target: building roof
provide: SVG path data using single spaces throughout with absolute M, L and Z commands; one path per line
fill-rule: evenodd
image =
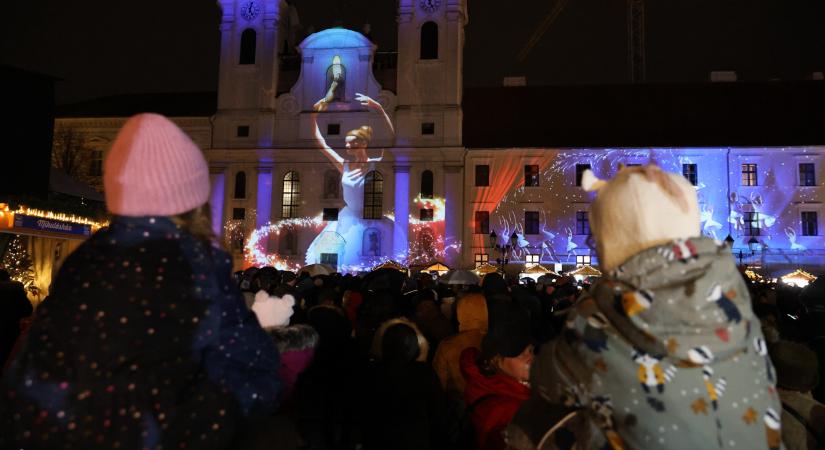
M 81 102 L 58 106 L 56 112 L 57 117 L 127 117 L 144 112 L 153 112 L 172 117 L 205 117 L 212 116 L 217 111 L 217 92 L 185 92 L 177 93 L 129 94 L 104 97 Z
M 641 147 L 662 146 L 683 147 L 825 145 L 825 81 L 804 82 L 656 84 L 597 86 L 568 86 L 465 88 L 463 102 L 463 144 L 469 148 L 561 147 Z

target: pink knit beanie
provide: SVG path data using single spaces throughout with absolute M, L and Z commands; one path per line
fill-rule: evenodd
M 107 207 L 112 214 L 127 216 L 168 216 L 180 214 L 194 209 L 209 201 L 210 183 L 208 166 L 200 149 L 180 128 L 164 116 L 146 113 L 133 116 L 127 121 L 119 132 L 105 161 L 104 174 L 104 184 Z

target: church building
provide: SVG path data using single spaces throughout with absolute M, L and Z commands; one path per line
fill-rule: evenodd
M 582 171 L 592 169 L 599 178 L 611 178 L 621 165 L 656 163 L 687 178 L 698 189 L 703 233 L 721 240 L 729 239 L 740 264 L 779 271 L 803 266 L 811 270 L 825 267 L 825 242 L 817 224 L 823 210 L 825 173 L 823 133 L 809 123 L 789 123 L 805 115 L 804 107 L 824 99 L 822 82 L 760 87 L 735 83 L 680 86 L 536 87 L 463 88 L 465 28 L 469 18 L 467 0 L 399 0 L 398 5 L 398 52 L 383 52 L 363 34 L 343 28 L 331 28 L 309 35 L 291 51 L 290 6 L 280 0 L 219 0 L 222 12 L 219 78 L 216 103 L 197 109 L 195 95 L 171 107 L 150 105 L 128 112 L 153 111 L 168 114 L 202 147 L 210 166 L 212 189 L 210 205 L 216 232 L 233 252 L 237 267 L 269 265 L 294 270 L 312 263 L 326 263 L 346 272 L 361 272 L 390 259 L 412 267 L 439 261 L 451 267 L 471 268 L 484 263 L 520 265 L 539 263 L 560 270 L 583 264 L 598 265 L 589 229 L 588 209 L 593 197 L 580 189 Z M 67 108 L 55 126 L 73 128 L 85 135 L 97 161 L 101 160 L 126 115 Z M 782 104 L 796 99 L 803 111 L 783 111 Z

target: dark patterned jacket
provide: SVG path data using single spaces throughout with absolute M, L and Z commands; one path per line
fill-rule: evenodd
M 109 228 L 101 230 L 69 256 L 56 278 L 49 300 L 40 306 L 26 343 L 4 375 L 0 430 L 0 448 L 124 448 L 224 448 L 230 444 L 240 419 L 274 410 L 278 388 L 279 355 L 270 337 L 262 330 L 231 279 L 231 263 L 228 255 L 181 230 L 167 218 L 138 218 L 116 217 Z

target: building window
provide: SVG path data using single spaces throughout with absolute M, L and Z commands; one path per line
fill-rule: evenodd
M 421 125 L 421 134 L 424 135 L 434 135 L 435 133 L 435 126 L 434 122 L 423 122 Z
M 477 253 L 474 255 L 474 259 L 475 267 L 477 268 L 489 262 L 489 254 L 485 253 Z
M 241 172 L 236 173 L 234 187 L 234 194 L 233 198 L 238 199 L 242 199 L 246 198 L 246 177 L 245 172 L 241 171 Z
M 435 210 L 431 209 L 422 208 L 421 210 L 420 208 L 420 216 L 419 220 L 422 221 L 433 221 L 434 215 L 434 211 Z
M 743 229 L 744 235 L 749 236 L 760 236 L 759 213 L 757 212 L 744 212 L 743 219 Z
M 336 199 L 340 198 L 341 177 L 341 173 L 336 170 L 327 170 L 324 174 L 324 188 L 323 199 Z
M 433 199 L 433 173 L 429 170 L 425 170 L 421 176 L 421 186 L 420 195 L 422 199 Z
M 427 60 L 438 59 L 438 25 L 434 22 L 429 21 L 423 24 L 421 28 L 420 51 L 420 59 Z
M 245 220 L 245 208 L 233 208 L 233 211 L 232 216 L 233 220 Z
M 804 236 L 818 236 L 818 229 L 817 212 L 809 211 L 801 212 L 802 234 Z
M 324 208 L 323 211 L 323 221 L 337 221 L 338 219 L 339 208 Z
M 742 169 L 742 175 L 741 184 L 744 186 L 758 186 L 757 169 L 757 164 L 746 163 L 741 165 Z
M 581 186 L 582 176 L 585 171 L 591 169 L 591 165 L 589 164 L 576 164 L 575 186 Z
M 238 64 L 244 65 L 255 64 L 256 52 L 256 31 L 250 28 L 243 31 L 241 37 L 240 59 Z
M 364 185 L 364 219 L 381 219 L 383 210 L 382 211 L 383 189 L 383 177 L 378 171 L 372 171 L 366 174 Z
M 320 263 L 328 265 L 336 269 L 337 270 L 338 257 L 337 253 L 320 253 Z
M 525 186 L 530 187 L 534 187 L 539 186 L 539 165 L 524 165 L 524 182 Z
M 327 135 L 330 136 L 340 135 L 340 124 L 336 123 L 330 123 L 328 124 L 327 125 Z
M 297 253 L 297 240 L 294 231 L 290 230 L 286 230 L 281 236 L 279 244 L 279 253 L 283 255 L 293 255 Z
M 532 235 L 539 234 L 539 211 L 525 211 L 525 234 Z
M 298 172 L 294 171 L 290 171 L 284 176 L 283 181 L 282 210 L 282 218 L 296 218 L 298 215 L 298 211 L 300 204 L 300 180 Z
M 576 235 L 590 235 L 589 217 L 587 211 L 577 211 L 576 216 Z
M 103 158 L 102 156 L 103 152 L 99 150 L 93 150 L 91 153 L 91 159 L 89 169 L 89 175 L 95 177 L 102 176 L 102 168 Z
M 589 255 L 576 255 L 576 267 L 580 267 L 584 265 L 591 265 L 591 256 Z
M 381 235 L 379 230 L 375 228 L 368 228 L 363 232 L 362 245 L 362 256 L 381 256 Z
M 240 138 L 247 137 L 249 137 L 250 131 L 250 127 L 246 125 L 241 125 L 243 126 L 238 126 L 236 130 L 236 136 Z
M 813 163 L 799 163 L 799 182 L 800 186 L 816 186 L 815 175 L 815 167 Z
M 475 165 L 475 187 L 482 187 L 489 186 L 489 165 Z
M 698 182 L 697 164 L 682 164 L 682 171 L 683 175 L 693 186 L 697 186 Z
M 487 235 L 490 231 L 489 226 L 489 211 L 475 211 L 475 234 L 483 234 Z
M 525 263 L 527 264 L 534 265 L 539 264 L 540 260 L 540 255 L 538 254 L 527 254 Z

